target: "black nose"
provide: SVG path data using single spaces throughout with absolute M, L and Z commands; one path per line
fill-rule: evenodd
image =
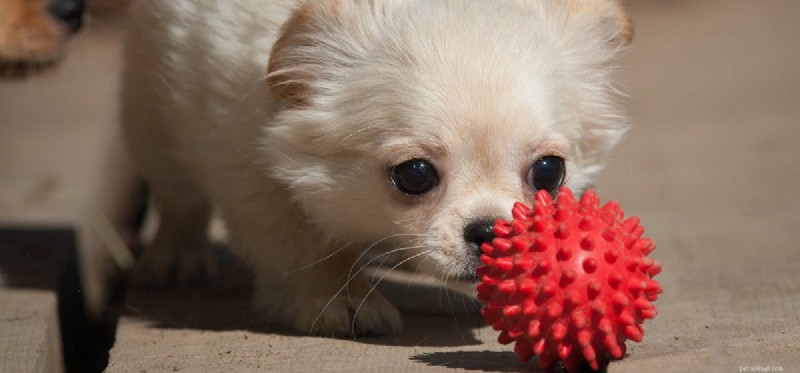
M 495 237 L 493 228 L 495 221 L 491 219 L 481 219 L 472 222 L 464 228 L 464 238 L 468 245 L 474 250 L 476 255 L 481 255 L 480 246 L 484 243 L 490 243 Z
M 74 32 L 80 29 L 82 25 L 83 15 L 85 5 L 83 0 L 51 0 L 49 8 L 49 12 L 63 23 L 68 28 L 70 32 Z

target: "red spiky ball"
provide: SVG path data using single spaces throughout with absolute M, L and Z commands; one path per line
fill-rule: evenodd
M 550 370 L 560 358 L 568 371 L 575 372 L 584 364 L 597 371 L 608 358 L 622 359 L 625 354 L 627 338 L 640 343 L 643 337 L 642 321 L 655 317 L 657 309 L 651 304 L 663 290 L 653 278 L 661 271 L 661 264 L 648 256 L 656 247 L 651 239 L 641 237 L 644 231 L 637 217 L 624 218 L 624 213 L 614 200 L 600 208 L 598 196 L 590 189 L 577 202 L 568 188 L 562 188 L 555 203 L 546 191 L 538 192 L 532 209 L 519 202 L 512 209 L 513 221 L 498 220 L 494 228 L 496 237 L 491 244 L 483 244 L 482 267 L 478 268 L 478 298 L 485 303 L 482 313 L 488 324 L 501 332 L 498 341 L 504 345 L 516 341 L 514 350 L 522 362 L 538 355 L 540 367 Z

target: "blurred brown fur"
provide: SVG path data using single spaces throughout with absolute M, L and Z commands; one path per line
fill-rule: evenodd
M 0 0 L 0 78 L 27 76 L 51 65 L 60 57 L 69 34 L 69 28 L 63 22 L 52 15 L 48 7 L 49 3 L 45 0 Z

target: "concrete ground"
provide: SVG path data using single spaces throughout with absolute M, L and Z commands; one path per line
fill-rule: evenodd
M 800 188 L 800 33 L 800 2 L 792 0 L 665 0 L 631 2 L 637 34 L 624 71 L 631 94 L 630 111 L 636 125 L 615 154 L 598 184 L 602 199 L 618 199 L 629 214 L 637 214 L 659 247 L 652 255 L 663 263 L 664 271 L 658 278 L 665 290 L 658 302 L 659 316 L 645 324 L 645 341 L 629 345 L 629 357 L 609 365 L 608 372 L 685 372 L 800 371 L 800 199 L 795 195 Z M 405 287 L 401 278 L 386 290 L 407 312 L 405 332 L 385 338 L 331 339 L 300 336 L 267 326 L 255 326 L 247 320 L 246 291 L 225 283 L 189 293 L 149 292 L 134 288 L 125 306 L 108 372 L 212 371 L 523 371 L 535 369 L 535 363 L 518 364 L 510 348 L 495 343 L 496 333 L 479 322 L 473 303 L 456 294 L 417 282 Z M 72 207 L 71 201 L 91 199 L 89 184 L 97 184 L 98 154 L 104 154 L 103 146 L 113 145 L 120 33 L 115 23 L 97 19 L 73 45 L 73 51 L 59 70 L 26 82 L 0 83 L 0 216 L 2 224 L 43 224 Z M 11 299 L 0 290 L 0 308 Z M 0 318 L 0 330 L 9 323 L 8 319 Z

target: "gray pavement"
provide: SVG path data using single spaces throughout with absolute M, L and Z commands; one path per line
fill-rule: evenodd
M 630 2 L 637 33 L 626 66 L 625 79 L 631 91 L 630 110 L 635 126 L 615 154 L 597 185 L 602 199 L 617 199 L 629 214 L 637 214 L 659 248 L 651 255 L 663 262 L 663 272 L 658 278 L 665 290 L 658 302 L 659 316 L 645 324 L 645 341 L 629 345 L 629 357 L 609 365 L 609 372 L 735 372 L 771 367 L 787 372 L 800 371 L 800 197 L 800 56 L 800 2 L 792 0 L 655 0 Z M 255 327 L 247 321 L 246 292 L 227 288 L 182 295 L 133 291 L 127 304 L 108 372 L 214 371 L 314 371 L 337 372 L 368 371 L 522 371 L 535 369 L 535 364 L 518 364 L 510 348 L 495 343 L 496 333 L 481 325 L 471 302 L 452 292 L 417 283 L 409 288 L 433 305 L 424 310 L 412 306 L 406 285 L 388 291 L 406 308 L 417 308 L 407 314 L 405 332 L 385 338 L 333 339 L 300 336 L 272 327 Z M 0 85 L 0 200 L 22 212 L 19 200 L 32 204 L 44 195 L 65 201 L 83 196 L 78 178 L 91 161 L 77 166 L 54 149 L 75 149 L 76 157 L 89 152 L 95 137 L 113 133 L 114 90 L 119 62 L 119 34 L 101 21 L 98 27 L 90 27 L 62 68 L 48 76 L 22 83 Z M 6 221 L 14 214 L 0 215 Z

